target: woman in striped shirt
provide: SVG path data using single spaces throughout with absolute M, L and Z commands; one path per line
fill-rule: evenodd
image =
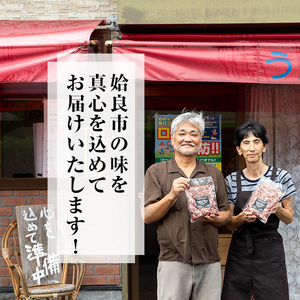
M 282 238 L 277 230 L 280 220 L 287 224 L 291 223 L 293 219 L 292 196 L 296 191 L 290 175 L 287 171 L 267 165 L 263 163 L 263 153 L 266 151 L 268 140 L 265 127 L 257 122 L 249 121 L 236 128 L 235 133 L 235 144 L 238 154 L 243 156 L 246 164 L 246 168 L 240 171 L 234 172 L 226 177 L 227 190 L 233 216 L 227 226 L 233 233 L 232 239 L 228 255 L 224 279 L 222 295 L 222 300 L 249 300 L 253 289 L 255 300 L 289 300 L 287 276 Z M 269 217 L 267 223 L 262 223 L 253 213 L 242 211 L 249 198 L 256 188 L 261 177 L 264 176 L 283 185 L 286 191 L 282 199 Z

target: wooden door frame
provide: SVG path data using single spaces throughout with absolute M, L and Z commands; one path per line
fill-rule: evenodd
M 121 265 L 122 283 L 122 300 L 139 300 L 139 256 L 135 256 L 135 263 L 129 264 L 129 263 Z

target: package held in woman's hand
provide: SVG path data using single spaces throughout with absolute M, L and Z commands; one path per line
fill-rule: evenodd
M 284 196 L 285 190 L 281 183 L 277 183 L 266 177 L 262 177 L 259 181 L 256 190 L 252 193 L 242 211 L 250 212 L 255 215 L 258 219 L 264 223 L 268 221 L 269 216 L 276 207 L 283 196 Z

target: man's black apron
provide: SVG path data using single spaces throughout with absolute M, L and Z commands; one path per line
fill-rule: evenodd
M 271 214 L 266 224 L 258 220 L 252 223 L 246 222 L 236 230 L 233 234 L 226 265 L 222 296 L 222 300 L 249 300 L 252 286 L 254 292 L 255 300 L 289 300 L 289 295 L 284 252 L 282 238 L 277 230 L 279 223 L 279 219 L 275 214 Z M 241 185 L 241 171 L 237 171 L 237 197 L 234 211 L 234 215 L 238 215 L 242 210 L 250 196 L 252 192 L 242 192 Z M 274 182 L 276 174 L 276 168 L 273 169 L 271 178 Z

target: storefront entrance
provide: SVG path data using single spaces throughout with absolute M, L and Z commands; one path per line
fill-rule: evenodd
M 174 83 L 176 82 L 146 82 L 145 87 L 145 170 L 155 162 L 154 155 L 155 126 L 154 115 L 180 114 L 183 109 L 203 111 L 204 114 L 220 114 L 222 121 L 222 171 L 225 176 L 237 169 L 237 161 L 236 152 L 233 143 L 233 132 L 237 122 L 237 118 L 243 117 L 244 108 L 240 103 L 244 103 L 244 87 L 242 84 L 228 83 L 208 83 L 186 82 Z M 139 284 L 133 284 L 132 289 L 138 289 L 139 300 L 156 300 L 156 277 L 159 249 L 156 236 L 157 224 L 155 224 L 145 225 L 145 256 L 138 256 L 138 278 L 131 279 Z M 228 234 L 227 228 L 220 228 L 220 235 L 224 234 Z M 132 295 L 137 294 L 132 291 Z M 222 261 L 226 260 L 225 256 Z

